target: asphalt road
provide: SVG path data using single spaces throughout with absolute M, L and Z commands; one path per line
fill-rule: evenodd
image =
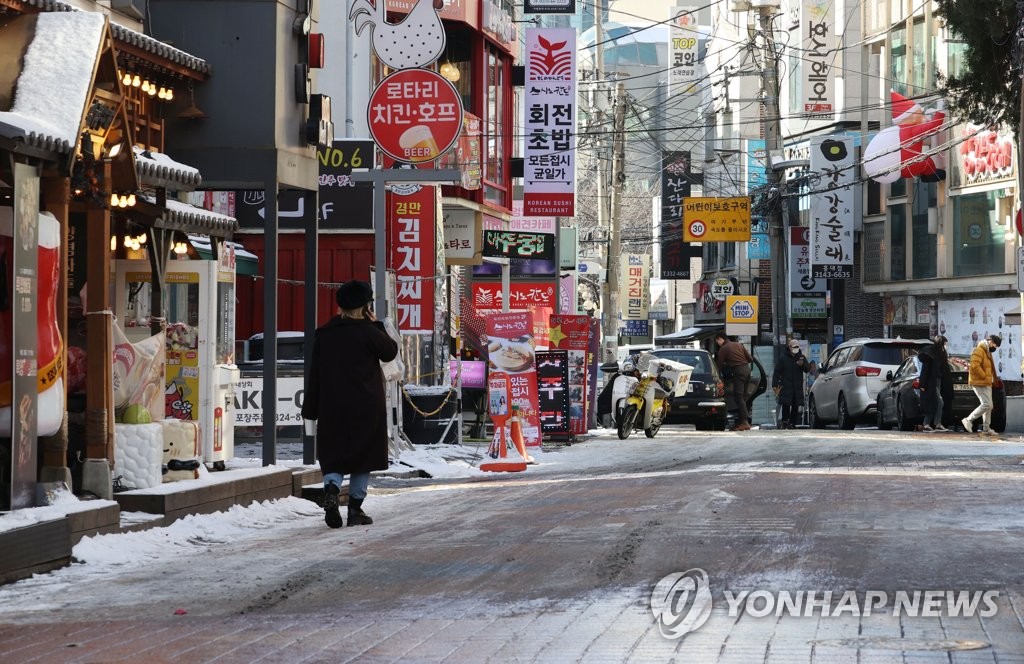
M 315 505 L 300 506 L 296 518 L 229 539 L 210 532 L 200 546 L 101 574 L 53 574 L 0 589 L 0 661 L 100 661 L 337 662 L 632 661 L 723 662 L 1024 661 L 1024 513 L 1021 509 L 1024 445 L 1018 436 L 991 439 L 963 434 L 905 434 L 872 430 L 776 431 L 710 434 L 666 426 L 656 439 L 602 437 L 539 456 L 542 463 L 521 474 L 454 480 L 375 480 L 365 507 L 377 521 L 373 526 L 329 531 Z M 650 605 L 655 589 L 670 601 L 657 621 Z M 955 609 L 957 597 L 974 601 L 974 608 Z M 783 610 L 785 599 L 803 601 L 802 608 Z

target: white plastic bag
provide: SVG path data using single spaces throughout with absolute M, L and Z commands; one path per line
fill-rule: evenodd
M 399 352 L 393 360 L 386 362 L 381 362 L 381 366 L 384 376 L 387 381 L 399 381 L 403 379 L 405 371 L 405 366 L 401 359 L 401 337 L 390 318 L 384 318 L 382 322 L 388 334 L 399 346 Z

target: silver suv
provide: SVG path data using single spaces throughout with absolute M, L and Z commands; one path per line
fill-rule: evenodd
M 896 370 L 907 358 L 917 354 L 919 350 L 931 343 L 928 339 L 877 339 L 862 338 L 846 341 L 838 346 L 821 366 L 810 390 L 808 401 L 808 414 L 811 427 L 823 429 L 826 424 L 835 422 L 842 429 L 853 429 L 859 421 L 872 419 L 876 416 L 878 392 L 885 386 L 888 372 Z

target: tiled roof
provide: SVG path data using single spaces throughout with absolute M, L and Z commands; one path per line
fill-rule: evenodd
M 202 59 L 175 48 L 154 38 L 117 24 L 111 21 L 110 25 L 113 36 L 117 40 L 131 45 L 197 72 L 207 75 L 211 72 L 209 63 Z M 35 7 L 43 11 L 79 11 L 78 9 L 58 0 L 21 0 L 26 5 Z
M 165 154 L 149 152 L 134 145 L 135 168 L 140 180 L 145 185 L 165 187 L 169 189 L 180 191 L 192 191 L 200 185 L 202 180 L 200 172 L 195 168 L 175 161 Z
M 166 203 L 166 210 L 154 224 L 157 227 L 179 230 L 188 233 L 199 233 L 223 237 L 229 236 L 238 230 L 238 223 L 235 218 L 210 211 L 178 201 L 168 199 Z M 149 195 L 140 197 L 148 203 L 155 205 L 157 200 Z

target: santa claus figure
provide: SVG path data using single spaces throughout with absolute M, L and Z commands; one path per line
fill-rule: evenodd
M 879 132 L 868 144 L 864 152 L 864 171 L 871 178 L 880 183 L 892 183 L 898 179 L 919 177 L 924 181 L 932 182 L 944 180 L 946 173 L 939 157 L 923 154 L 924 139 L 940 130 L 945 118 L 941 111 L 926 113 L 918 103 L 895 92 L 891 92 L 893 125 Z

